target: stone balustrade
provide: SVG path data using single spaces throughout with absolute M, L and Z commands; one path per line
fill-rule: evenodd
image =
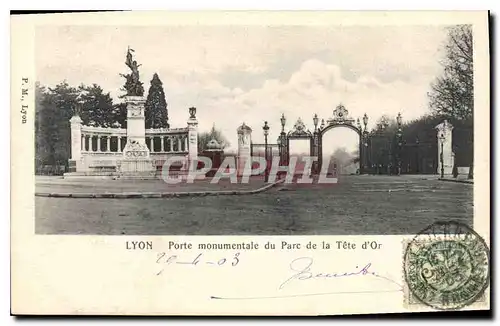
M 101 155 L 108 156 L 123 152 L 127 139 L 127 134 L 126 129 L 118 128 L 107 128 L 86 126 L 81 125 L 81 152 L 82 156 L 92 155 L 90 156 Z M 146 129 L 146 142 L 151 154 L 160 153 L 184 154 L 188 152 L 189 145 L 188 142 L 188 128 L 175 128 L 171 129 Z
M 127 129 L 121 128 L 108 128 L 83 125 L 80 115 L 75 115 L 70 119 L 71 129 L 71 157 L 69 161 L 69 171 L 68 176 L 73 173 L 87 175 L 94 173 L 99 176 L 104 172 L 119 175 L 132 173 L 142 177 L 153 177 L 157 171 L 161 169 L 165 161 L 172 156 L 182 156 L 190 160 L 197 159 L 197 128 L 198 124 L 195 114 L 196 108 L 189 108 L 189 117 L 185 128 L 158 128 L 144 129 L 144 98 L 128 98 L 127 100 Z
M 87 173 L 102 172 L 116 172 L 119 165 L 124 156 L 123 152 L 127 142 L 127 130 L 122 128 L 109 128 L 86 126 L 81 124 L 81 119 L 78 117 L 72 119 L 72 152 L 74 171 Z M 145 129 L 145 139 L 152 161 L 155 166 L 161 166 L 166 159 L 170 156 L 175 155 L 187 156 L 189 152 L 189 127 L 184 128 L 160 129 Z

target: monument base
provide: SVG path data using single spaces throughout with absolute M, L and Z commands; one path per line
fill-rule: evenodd
M 147 174 L 155 175 L 156 171 L 156 168 L 153 163 L 153 160 L 149 158 L 145 158 L 141 159 L 137 158 L 138 159 L 123 159 L 118 162 L 118 170 L 121 176 L 122 175 Z
M 133 139 L 129 139 L 124 149 L 124 156 L 122 160 L 117 161 L 117 170 L 120 174 L 120 178 L 125 177 L 135 177 L 140 179 L 154 177 L 156 173 L 156 168 L 149 154 L 149 149 L 142 139 L 137 140 Z

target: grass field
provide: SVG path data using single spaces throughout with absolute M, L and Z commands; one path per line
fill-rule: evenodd
M 473 185 L 445 182 L 413 176 L 347 176 L 339 179 L 338 185 L 287 185 L 254 195 L 145 199 L 88 199 L 35 197 L 36 233 L 41 234 L 161 235 L 336 235 L 359 234 L 415 234 L 436 220 L 454 220 L 472 225 L 473 215 Z M 38 182 L 37 189 L 47 190 L 64 188 L 69 192 L 83 188 L 75 186 L 57 186 L 48 182 Z M 136 184 L 129 185 L 137 192 L 146 187 L 149 192 L 155 187 Z M 97 187 L 87 184 L 87 187 Z

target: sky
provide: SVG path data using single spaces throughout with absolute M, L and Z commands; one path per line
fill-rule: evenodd
M 395 117 L 399 111 L 405 120 L 411 120 L 428 113 L 427 94 L 431 83 L 441 72 L 439 61 L 443 55 L 442 47 L 446 38 L 445 26 L 215 26 L 74 26 L 39 26 L 36 30 L 36 78 L 42 85 L 52 86 L 65 80 L 72 85 L 97 83 L 117 101 L 125 80 L 119 74 L 129 72 L 124 62 L 128 45 L 134 49 L 134 58 L 140 65 L 140 77 L 147 93 L 153 73 L 157 73 L 162 81 L 168 104 L 170 127 L 186 127 L 189 106 L 196 107 L 200 131 L 208 131 L 214 124 L 229 139 L 231 151 L 237 148 L 236 128 L 244 122 L 253 129 L 252 140 L 258 144 L 264 141 L 262 126 L 266 120 L 270 127 L 270 142 L 275 142 L 281 130 L 280 117 L 283 112 L 287 119 L 286 130 L 290 130 L 298 118 L 302 118 L 308 128 L 314 129 L 312 117 L 316 113 L 321 120 L 330 118 L 335 107 L 342 103 L 353 118 L 361 118 L 365 112 L 369 117 L 369 129 L 383 115 Z M 351 151 L 356 149 L 358 140 L 354 132 L 346 128 L 335 128 L 325 133 L 324 150 L 333 152 L 336 148 L 343 147 Z M 299 152 L 308 150 L 299 144 L 292 149 Z

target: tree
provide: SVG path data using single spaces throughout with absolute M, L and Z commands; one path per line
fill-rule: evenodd
M 82 109 L 79 116 L 81 117 L 84 125 L 100 127 L 110 127 L 115 126 L 115 121 L 120 120 L 119 116 L 124 114 L 121 112 L 116 112 L 113 108 L 113 102 L 109 92 L 108 93 L 104 93 L 102 88 L 96 84 L 90 86 L 80 85 L 78 89 L 80 96 L 79 100 L 83 102 Z M 126 118 L 126 111 L 123 117 Z
M 216 129 L 214 124 L 210 132 L 202 132 L 198 134 L 198 149 L 200 152 L 206 149 L 206 146 L 210 140 L 214 139 L 218 142 L 222 149 L 226 148 L 226 147 L 230 146 L 230 144 L 226 137 L 223 135 L 221 131 Z
M 47 161 L 50 154 L 50 149 L 47 140 L 42 131 L 45 126 L 44 125 L 41 119 L 46 113 L 45 98 L 45 94 L 47 90 L 43 85 L 42 87 L 38 81 L 35 84 L 35 168 L 42 167 L 43 163 Z
M 114 120 L 112 127 L 123 128 L 127 129 L 127 104 L 125 103 L 120 103 L 116 104 L 113 104 L 112 109 L 112 115 L 114 116 L 113 120 Z
M 434 113 L 447 118 L 464 119 L 472 118 L 474 101 L 473 82 L 473 38 L 471 25 L 459 25 L 449 29 L 446 43 L 444 47 L 445 52 L 445 56 L 441 63 L 443 67 L 443 72 L 441 76 L 437 77 L 432 85 L 429 94 L 429 104 Z
M 343 148 L 337 148 L 331 156 L 331 162 L 335 162 L 339 168 L 341 168 L 352 164 L 357 162 L 357 154 L 356 150 L 354 153 L 349 153 L 346 148 L 342 147 Z
M 145 105 L 145 124 L 146 128 L 169 128 L 168 117 L 167 103 L 165 98 L 165 94 L 163 88 L 162 83 L 157 73 L 156 72 L 153 76 Z
M 60 165 L 67 165 L 71 150 L 71 138 L 70 119 L 76 112 L 77 102 L 83 102 L 79 113 L 85 125 L 108 127 L 125 127 L 126 121 L 126 104 L 113 105 L 112 99 L 108 93 L 104 93 L 101 87 L 95 84 L 89 86 L 81 85 L 76 88 L 64 81 L 52 88 L 42 86 L 38 83 L 35 84 L 35 160 L 36 168 L 39 169 L 45 165 L 55 166 Z
M 455 156 L 455 164 L 459 166 L 470 165 L 470 174 L 472 174 L 473 168 L 473 122 L 474 100 L 473 69 L 473 37 L 471 25 L 458 25 L 449 29 L 446 43 L 444 47 L 445 52 L 445 56 L 441 63 L 443 67 L 443 73 L 435 81 L 431 86 L 431 91 L 429 94 L 429 102 L 431 109 L 435 115 L 442 119 L 448 119 L 455 127 L 453 134 L 453 148 L 456 154 L 461 154 Z
M 37 133 L 36 138 L 36 162 L 39 166 L 46 165 L 66 165 L 70 154 L 70 143 L 71 139 L 69 119 L 73 116 L 78 92 L 76 88 L 72 87 L 65 81 L 52 88 L 46 89 L 38 85 L 35 92 L 36 100 L 36 114 L 35 129 Z

